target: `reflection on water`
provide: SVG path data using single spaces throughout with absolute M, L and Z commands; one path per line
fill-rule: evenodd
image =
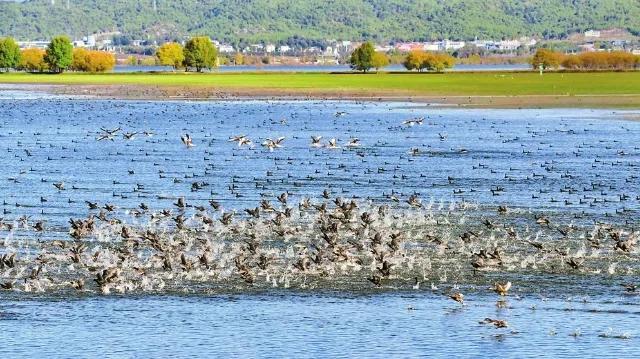
M 412 356 L 456 354 L 465 357 L 492 355 L 512 357 L 536 356 L 543 345 L 551 356 L 566 356 L 588 348 L 593 353 L 629 357 L 638 356 L 638 296 L 632 287 L 638 274 L 636 236 L 638 206 L 639 123 L 624 120 L 626 113 L 606 110 L 482 110 L 438 109 L 403 103 L 248 101 L 208 102 L 116 101 L 50 98 L 30 99 L 30 92 L 0 95 L 0 145 L 4 170 L 0 175 L 3 203 L 0 283 L 12 285 L 0 293 L 0 331 L 13 357 L 68 357 L 72 355 L 128 357 L 233 355 L 240 356 Z M 97 227 L 71 240 L 69 218 L 87 220 L 90 213 Z M 513 288 L 503 300 L 490 290 L 495 281 L 511 280 Z M 507 320 L 507 329 L 481 322 L 486 318 Z M 448 298 L 459 291 L 465 294 L 464 306 Z M 195 146 L 187 148 L 179 138 L 188 132 Z M 70 283 L 84 276 L 84 287 L 75 291 Z M 267 269 L 261 269 L 260 254 L 270 255 Z M 142 289 L 144 275 L 150 278 L 148 295 Z M 489 269 L 473 265 L 481 257 Z M 255 217 L 244 209 L 262 208 Z M 281 148 L 268 142 L 282 137 Z M 323 136 L 314 147 L 310 136 Z M 248 141 L 228 141 L 242 134 Z M 226 225 L 223 215 L 236 212 Z M 199 256 L 210 253 L 203 264 Z M 383 261 L 392 265 L 388 274 Z

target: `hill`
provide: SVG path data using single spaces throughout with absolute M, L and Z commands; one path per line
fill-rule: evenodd
M 636 35 L 640 33 L 640 1 L 636 0 L 359 0 L 144 0 L 137 1 L 127 0 L 102 1 L 98 0 L 53 0 L 38 0 L 12 1 L 2 0 L 0 4 L 0 36 L 13 36 L 20 39 L 47 39 L 56 34 L 68 34 L 76 38 L 93 32 L 118 31 L 139 38 L 177 38 L 185 35 L 202 34 L 233 43 L 263 41 L 280 42 L 303 39 L 310 40 L 333 39 L 386 41 L 391 40 L 413 40 L 497 38 L 531 35 L 547 38 L 561 38 L 573 32 L 590 29 L 618 28 L 625 29 Z

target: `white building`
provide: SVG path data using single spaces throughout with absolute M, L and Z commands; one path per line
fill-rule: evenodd
M 589 30 L 584 33 L 585 38 L 586 37 L 591 38 L 598 38 L 601 36 L 601 32 L 596 30 Z
M 442 46 L 441 46 L 443 50 L 457 50 L 465 46 L 467 44 L 463 41 L 453 41 L 445 40 L 442 42 Z
M 287 53 L 291 51 L 291 47 L 286 45 L 283 45 L 278 48 L 278 52 L 280 52 L 282 54 Z
M 230 53 L 235 52 L 235 48 L 233 46 L 226 44 L 221 44 L 219 45 L 218 46 L 218 50 L 222 53 Z
M 423 46 L 423 50 L 426 51 L 440 51 L 441 49 L 441 44 L 436 42 L 432 43 L 424 43 Z
M 268 53 L 274 53 L 276 50 L 276 46 L 272 44 L 267 44 L 265 47 L 265 52 Z

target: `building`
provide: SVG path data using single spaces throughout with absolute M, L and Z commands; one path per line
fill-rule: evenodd
M 278 52 L 282 54 L 288 53 L 292 50 L 290 46 L 285 45 L 281 45 L 278 49 Z
M 441 44 L 441 49 L 446 51 L 453 50 L 457 50 L 464 47 L 467 44 L 463 41 L 454 41 L 444 40 Z
M 32 48 L 46 49 L 49 45 L 49 41 L 18 41 L 17 43 L 18 45 L 21 49 Z
M 226 44 L 219 44 L 217 47 L 220 53 L 231 53 L 235 52 L 235 48 L 233 46 Z
M 601 36 L 601 32 L 596 30 L 589 30 L 584 33 L 584 35 L 585 37 L 590 38 L 600 38 Z

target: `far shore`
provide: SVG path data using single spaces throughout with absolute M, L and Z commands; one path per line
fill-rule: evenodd
M 321 99 L 330 100 L 380 101 L 414 102 L 432 106 L 484 108 L 543 108 L 566 107 L 599 108 L 640 108 L 640 72 L 620 73 L 549 73 L 542 76 L 534 73 L 501 72 L 497 73 L 461 73 L 435 74 L 431 76 L 382 74 L 358 75 L 281 73 L 271 74 L 257 73 L 246 73 L 229 75 L 213 74 L 82 74 L 72 73 L 60 75 L 0 74 L 0 86 L 46 91 L 54 94 L 115 99 L 176 100 L 232 100 L 236 99 L 299 100 Z

